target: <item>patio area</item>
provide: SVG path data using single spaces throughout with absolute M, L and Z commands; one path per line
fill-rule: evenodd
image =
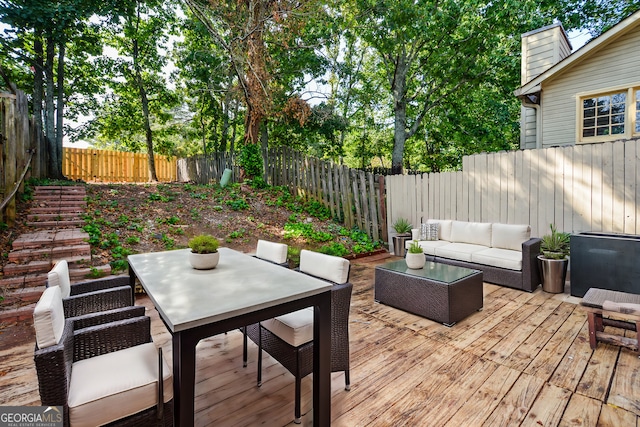
M 394 258 L 384 255 L 352 261 L 350 281 L 354 284 L 350 320 L 351 366 L 351 391 L 345 391 L 343 373 L 333 373 L 332 394 L 332 426 L 392 425 L 467 426 L 559 426 L 637 426 L 640 413 L 640 365 L 634 352 L 601 343 L 594 352 L 589 348 L 587 314 L 578 306 L 579 300 L 566 294 L 530 293 L 484 283 L 484 309 L 471 315 L 451 328 L 373 301 L 374 266 Z M 294 377 L 269 356 L 265 354 L 262 387 L 256 387 L 257 347 L 250 342 L 248 367 L 242 368 L 242 335 L 237 330 L 201 341 L 197 354 L 196 425 L 276 426 L 293 425 Z M 0 405 L 40 405 L 36 375 L 33 365 L 33 341 L 0 352 Z M 136 303 L 148 306 L 155 343 L 162 346 L 167 360 L 171 360 L 170 336 L 147 297 L 138 296 Z M 311 425 L 311 375 L 302 381 L 303 425 Z

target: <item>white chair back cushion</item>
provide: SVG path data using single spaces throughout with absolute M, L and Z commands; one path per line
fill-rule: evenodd
M 36 342 L 39 349 L 41 349 L 58 344 L 62 335 L 64 329 L 65 321 L 60 287 L 56 286 L 45 289 L 34 309 L 33 314 L 34 325 L 36 336 Z
M 257 245 L 256 253 L 256 257 L 273 262 L 277 264 L 284 264 L 287 260 L 287 255 L 288 247 L 286 244 L 267 241 L 265 240 L 258 240 Z
M 524 225 L 504 224 L 494 223 L 492 227 L 492 247 L 508 249 L 522 252 L 522 243 L 527 241 L 530 239 L 531 229 L 529 225 Z
M 158 354 L 155 344 L 151 342 L 83 360 L 73 363 L 69 387 L 68 399 L 70 424 L 74 426 L 95 426 L 105 424 L 132 415 L 157 404 Z M 173 396 L 173 382 L 171 369 L 163 359 L 164 402 L 170 401 Z
M 451 241 L 453 242 L 466 243 L 491 247 L 492 223 L 467 222 L 458 221 L 453 221 L 451 232 Z
M 306 250 L 302 250 L 300 254 L 300 271 L 322 279 L 328 280 L 337 284 L 343 284 L 347 282 L 349 273 L 350 264 L 348 260 L 339 257 Z
M 71 286 L 69 272 L 68 268 L 68 264 L 66 260 L 59 260 L 56 264 L 52 270 L 48 274 L 48 282 L 49 286 L 59 286 L 61 290 L 61 294 L 62 298 L 68 298 L 70 295 Z

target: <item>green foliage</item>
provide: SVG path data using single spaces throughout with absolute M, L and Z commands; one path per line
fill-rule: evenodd
M 127 244 L 132 245 L 140 243 L 140 238 L 136 236 L 129 236 L 125 241 Z
M 245 173 L 245 176 L 249 179 L 253 179 L 262 175 L 263 167 L 263 159 L 260 151 L 260 147 L 256 144 L 245 144 L 240 153 L 238 161 Z
M 423 249 L 422 248 L 417 240 L 413 240 L 415 241 L 412 241 L 408 249 L 409 254 L 410 253 L 421 254 L 423 253 Z
M 300 238 L 304 237 L 307 241 L 314 242 L 325 242 L 333 239 L 333 235 L 329 233 L 317 230 L 315 228 L 312 223 L 306 223 L 296 222 L 294 215 L 294 220 L 290 219 L 284 226 L 284 234 L 283 236 L 285 239 Z
M 189 240 L 188 245 L 191 248 L 192 252 L 201 254 L 206 253 L 216 253 L 220 242 L 213 236 L 209 235 L 203 235 L 196 236 Z
M 248 209 L 249 207 L 248 203 L 244 199 L 240 198 L 232 200 L 227 200 L 226 203 L 232 210 L 236 211 Z
M 395 232 L 399 234 L 403 234 L 410 233 L 412 226 L 406 218 L 399 217 L 392 225 L 392 227 L 395 231 Z
M 96 279 L 104 276 L 106 274 L 95 267 L 91 266 L 90 268 L 90 272 L 86 275 L 86 277 L 92 279 Z
M 173 197 L 168 196 L 157 193 L 150 193 L 148 197 L 148 200 L 153 202 L 154 201 L 169 202 L 173 200 Z
M 237 230 L 230 233 L 229 236 L 231 239 L 235 239 L 243 237 L 245 235 L 246 231 L 245 229 L 239 229 L 241 230 Z
M 8 229 L 8 224 L 7 224 L 4 222 L 0 221 L 0 231 L 4 231 L 4 230 Z
M 551 233 L 542 237 L 541 240 L 541 252 L 544 257 L 550 259 L 563 259 L 570 254 L 570 233 L 558 232 L 554 223 L 550 224 Z
M 349 254 L 350 252 L 343 243 L 337 242 L 333 242 L 323 246 L 319 248 L 319 252 L 326 254 L 335 256 L 342 257 Z

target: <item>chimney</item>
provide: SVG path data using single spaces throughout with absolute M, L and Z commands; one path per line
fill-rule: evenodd
M 559 22 L 548 26 L 522 34 L 521 79 L 521 84 L 523 85 L 530 81 L 556 64 L 566 57 L 570 55 L 572 48 L 565 31 Z

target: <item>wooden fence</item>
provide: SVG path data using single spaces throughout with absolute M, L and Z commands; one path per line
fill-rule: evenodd
M 85 181 L 104 182 L 149 182 L 148 157 L 146 153 L 135 153 L 104 150 L 71 148 L 63 147 L 63 175 L 70 179 L 80 179 Z M 157 180 L 167 182 L 176 181 L 176 159 L 158 155 L 154 155 Z
M 533 237 L 549 233 L 549 224 L 555 223 L 559 230 L 569 232 L 595 231 L 640 234 L 640 141 L 620 141 L 606 143 L 474 155 L 463 157 L 463 171 L 416 175 L 396 175 L 386 177 L 387 192 L 388 226 L 399 217 L 405 217 L 415 225 L 428 219 L 454 219 L 466 221 L 531 224 Z
M 12 226 L 15 220 L 16 212 L 15 194 L 23 189 L 23 181 L 25 177 L 45 177 L 47 173 L 47 166 L 46 145 L 41 131 L 30 116 L 27 97 L 23 92 L 13 88 L 14 93 L 0 93 L 0 222 Z
M 367 172 L 360 171 L 304 155 L 286 147 L 279 147 L 263 153 L 266 160 L 265 179 L 271 185 L 288 187 L 292 194 L 319 201 L 330 210 L 332 216 L 341 220 L 346 228 L 356 227 L 365 232 L 374 240 L 387 240 L 386 217 L 384 203 L 384 179 Z M 235 164 L 235 160 L 226 153 L 215 153 L 207 157 L 201 156 L 178 160 L 178 180 L 201 183 L 218 182 L 225 168 L 233 170 L 233 176 L 237 176 L 238 168 Z

